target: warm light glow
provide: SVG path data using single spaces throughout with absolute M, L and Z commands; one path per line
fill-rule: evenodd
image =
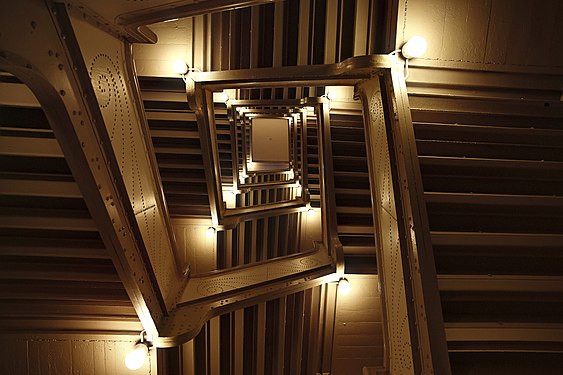
M 229 100 L 229 96 L 226 92 L 222 91 L 224 92 L 219 93 L 219 100 L 222 102 L 227 102 Z
M 351 291 L 351 285 L 346 278 L 342 278 L 339 280 L 338 287 L 338 293 L 343 296 L 344 296 L 348 295 Z
M 310 217 L 315 216 L 316 212 L 314 208 L 310 207 L 312 208 L 309 208 L 307 212 L 307 216 Z
M 138 343 L 133 350 L 128 353 L 125 358 L 125 364 L 128 369 L 132 370 L 136 370 L 142 367 L 148 354 L 148 347 L 142 343 Z
M 216 231 L 214 227 L 209 227 L 206 231 L 206 237 L 210 239 L 214 237 Z
M 295 178 L 295 174 L 293 170 L 290 170 L 288 173 L 288 178 L 289 180 L 293 180 Z
M 302 195 L 302 187 L 298 182 L 296 185 L 296 195 L 297 197 L 301 197 Z
M 236 201 L 238 190 L 232 191 L 234 190 L 230 188 L 226 188 L 228 189 L 222 190 L 222 197 L 226 208 L 235 208 L 236 206 Z
M 328 93 L 327 91 L 326 97 L 330 100 L 335 100 L 337 97 L 337 93 L 334 91 L 329 91 Z
M 407 59 L 416 58 L 420 57 L 424 55 L 427 49 L 427 43 L 426 39 L 420 36 L 414 36 L 408 40 L 403 46 L 401 50 L 402 55 Z
M 179 75 L 185 75 L 188 71 L 188 65 L 183 61 L 181 60 L 177 60 L 173 62 L 172 66 L 175 73 Z

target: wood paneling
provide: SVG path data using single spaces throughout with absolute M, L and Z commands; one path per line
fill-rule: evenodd
M 378 278 L 374 275 L 349 275 L 347 277 L 352 287 L 351 293 L 346 296 L 339 295 L 337 299 L 335 328 L 334 333 L 334 348 L 331 374 L 337 375 L 352 374 L 361 374 L 363 366 L 381 366 L 383 362 L 383 338 L 380 294 L 378 288 Z
M 417 62 L 422 63 L 426 60 L 475 63 L 489 65 L 500 65 L 558 67 L 563 66 L 563 33 L 560 26 L 563 21 L 563 7 L 560 1 L 548 0 L 534 3 L 526 0 L 478 0 L 472 1 L 450 0 L 423 0 L 419 1 L 404 1 L 403 6 L 405 27 L 397 37 L 398 48 L 413 35 L 423 35 L 428 41 L 429 46 L 427 54 Z
M 119 374 L 146 375 L 155 373 L 154 368 L 154 350 L 139 370 L 131 371 L 126 368 L 124 362 L 125 356 L 134 346 L 139 336 L 127 336 L 119 335 L 111 336 L 67 335 L 52 335 L 48 336 L 40 335 L 27 336 L 23 335 L 1 335 L 0 337 L 5 346 L 11 350 L 0 350 L 0 373 L 10 375 L 30 374 L 53 375 L 84 374 L 114 375 Z

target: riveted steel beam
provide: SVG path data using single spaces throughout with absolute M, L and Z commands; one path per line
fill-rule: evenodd
M 213 317 L 249 306 L 307 289 L 325 283 L 338 281 L 332 259 L 324 246 L 319 244 L 318 250 L 311 252 L 271 260 L 252 265 L 243 266 L 223 271 L 217 271 L 190 278 L 180 302 L 161 327 L 161 336 L 155 342 L 156 346 L 166 347 L 175 346 L 188 341 L 195 337 L 205 322 Z
M 76 30 L 77 26 L 71 19 L 64 4 L 36 1 L 30 1 L 23 3 L 11 3 L 8 11 L 2 13 L 0 25 L 0 67 L 16 76 L 31 89 L 44 111 L 88 207 L 95 224 L 110 255 L 143 326 L 148 330 L 156 332 L 158 324 L 167 314 L 167 299 L 158 282 L 158 273 L 150 256 L 150 245 L 140 226 L 139 212 L 132 204 L 135 199 L 121 167 L 126 163 L 117 155 L 120 146 L 112 145 L 111 129 L 118 124 L 119 112 L 109 115 L 104 111 L 116 109 L 111 101 L 117 99 L 117 94 L 121 94 L 119 106 L 126 108 L 131 119 L 131 132 L 139 132 L 139 120 L 132 105 L 133 99 L 128 96 L 132 89 L 130 81 L 125 72 L 124 51 L 127 47 L 123 42 L 95 28 L 95 32 L 112 41 L 112 45 L 107 45 L 98 40 L 86 47 L 78 40 Z M 117 64 L 105 66 L 104 79 L 97 80 L 97 62 L 85 60 L 84 48 L 89 48 L 99 62 L 105 59 L 121 59 Z M 159 209 L 154 184 L 150 194 L 153 213 Z M 162 217 L 155 214 L 150 218 L 161 228 L 160 233 L 165 233 L 162 224 Z M 166 273 L 175 275 L 178 271 L 172 266 Z M 138 149 L 140 159 L 146 152 L 146 148 Z M 111 53 L 103 52 L 103 48 L 111 48 Z M 133 147 L 142 147 L 142 143 L 137 142 Z
M 448 358 L 429 230 L 421 179 L 403 72 L 400 66 L 395 66 L 356 86 L 357 94 L 363 101 L 370 182 L 374 204 L 373 214 L 376 225 L 375 232 L 380 248 L 377 252 L 378 273 L 382 283 L 386 344 L 386 368 L 392 373 L 439 373 L 447 374 L 451 372 Z

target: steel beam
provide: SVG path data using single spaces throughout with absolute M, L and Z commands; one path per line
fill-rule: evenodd
M 168 347 L 175 346 L 188 341 L 195 337 L 205 322 L 215 316 L 230 312 L 262 302 L 301 291 L 324 283 L 336 281 L 334 274 L 335 269 L 331 259 L 326 253 L 326 249 L 321 249 L 314 253 L 266 262 L 260 265 L 253 265 L 227 271 L 222 271 L 192 279 L 187 285 L 192 287 L 186 289 L 182 300 L 165 321 L 161 328 L 161 336 L 154 343 L 160 347 Z
M 364 108 L 364 119 L 373 203 L 377 242 L 381 248 L 377 251 L 379 274 L 382 281 L 386 345 L 386 360 L 392 359 L 385 367 L 392 373 L 432 373 L 449 374 L 450 369 L 433 258 L 419 166 L 403 74 L 401 65 L 394 65 L 391 69 L 357 85 L 357 94 L 362 100 Z
M 71 21 L 63 4 L 50 4 L 37 0 L 23 3 L 11 3 L 8 9 L 0 15 L 0 68 L 13 74 L 26 84 L 37 98 L 47 117 L 96 225 L 93 229 L 98 229 L 143 326 L 148 330 L 157 332 L 157 324 L 166 314 L 166 307 L 154 274 L 137 221 L 130 202 L 118 161 L 115 156 L 100 107 L 104 102 L 97 99 Z M 95 43 L 89 48 L 99 48 L 101 44 Z

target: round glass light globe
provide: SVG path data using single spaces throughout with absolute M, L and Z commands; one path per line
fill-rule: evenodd
M 215 233 L 215 231 L 216 231 L 214 227 L 209 227 L 206 231 L 206 237 L 210 239 L 214 237 Z
M 424 55 L 426 51 L 428 46 L 427 42 L 425 38 L 421 36 L 413 36 L 404 44 L 401 50 L 402 55 L 407 59 L 416 58 L 420 57 Z
M 186 74 L 188 71 L 188 67 L 186 63 L 184 61 L 180 60 L 177 60 L 172 63 L 172 67 L 175 73 L 181 75 Z
M 338 287 L 338 293 L 344 296 L 348 295 L 351 291 L 352 288 L 350 284 L 347 279 L 343 278 L 339 280 Z
M 135 346 L 135 348 L 126 355 L 125 360 L 125 364 L 128 369 L 132 370 L 136 370 L 142 367 L 148 354 L 148 347 L 145 345 L 140 343 Z

